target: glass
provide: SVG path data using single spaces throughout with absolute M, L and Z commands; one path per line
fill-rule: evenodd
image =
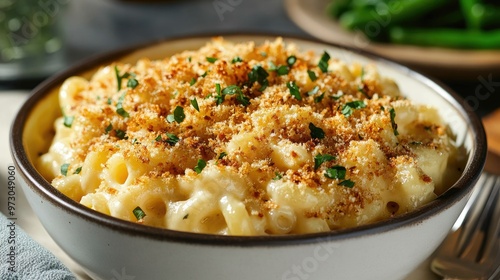
M 61 37 L 61 18 L 65 7 L 70 0 L 0 0 L 0 81 L 32 79 L 38 79 L 43 78 L 59 70 L 64 65 L 62 49 L 63 45 Z

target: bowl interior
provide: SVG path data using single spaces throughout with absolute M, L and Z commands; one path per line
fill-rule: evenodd
M 31 186 L 36 192 L 43 193 L 51 202 L 64 205 L 68 208 L 98 222 L 104 222 L 143 233 L 147 231 L 159 235 L 170 235 L 172 231 L 147 227 L 120 220 L 100 214 L 73 201 L 61 194 L 46 181 L 34 168 L 33 162 L 41 154 L 47 151 L 54 133 L 53 122 L 61 114 L 58 103 L 58 90 L 62 82 L 70 76 L 77 75 L 89 78 L 100 66 L 112 61 L 132 63 L 143 57 L 158 59 L 186 50 L 197 49 L 210 40 L 210 36 L 182 38 L 158 42 L 102 55 L 75 66 L 50 79 L 37 88 L 23 106 L 13 122 L 11 148 L 15 160 L 29 181 L 35 182 Z M 428 104 L 438 108 L 440 116 L 448 123 L 457 144 L 463 151 L 464 173 L 452 187 L 452 191 L 446 193 L 435 201 L 415 211 L 390 220 L 371 225 L 329 233 L 314 234 L 335 236 L 343 232 L 349 233 L 371 231 L 377 228 L 383 228 L 383 230 L 424 219 L 428 212 L 436 213 L 448 207 L 469 193 L 483 168 L 486 154 L 486 142 L 481 122 L 475 114 L 466 108 L 465 103 L 447 89 L 433 81 L 407 68 L 372 55 L 355 51 L 316 41 L 285 37 L 284 42 L 297 44 L 301 50 L 312 50 L 320 54 L 326 50 L 330 55 L 348 63 L 359 62 L 363 64 L 375 63 L 382 75 L 394 79 L 405 96 L 419 104 Z M 275 36 L 235 35 L 223 36 L 233 42 L 254 40 L 257 44 L 269 40 L 273 40 Z M 300 239 L 305 237 L 268 237 L 277 239 L 294 238 Z

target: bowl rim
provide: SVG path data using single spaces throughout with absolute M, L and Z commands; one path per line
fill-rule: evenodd
M 196 244 L 234 246 L 283 246 L 294 244 L 314 243 L 322 241 L 335 241 L 380 233 L 421 223 L 425 220 L 444 211 L 469 194 L 481 174 L 486 158 L 487 148 L 485 132 L 480 118 L 460 96 L 441 82 L 426 76 L 408 67 L 389 59 L 365 50 L 328 42 L 320 39 L 288 34 L 240 32 L 223 32 L 221 33 L 205 33 L 168 37 L 96 54 L 85 59 L 61 71 L 44 81 L 32 90 L 31 94 L 18 111 L 12 123 L 9 138 L 11 154 L 17 169 L 29 188 L 39 196 L 56 207 L 70 214 L 75 215 L 88 222 L 133 236 L 165 241 Z M 412 78 L 434 90 L 444 99 L 465 119 L 471 130 L 475 143 L 463 172 L 459 179 L 444 193 L 434 200 L 416 210 L 396 217 L 371 224 L 350 228 L 310 234 L 290 235 L 234 236 L 209 234 L 179 231 L 143 225 L 119 219 L 88 208 L 64 195 L 43 178 L 31 163 L 24 149 L 23 140 L 24 126 L 30 114 L 25 112 L 31 112 L 39 100 L 43 99 L 51 90 L 62 83 L 67 77 L 81 73 L 118 59 L 139 50 L 157 45 L 192 39 L 204 39 L 208 42 L 211 38 L 219 36 L 229 40 L 236 37 L 251 37 L 260 39 L 282 37 L 284 41 L 295 40 L 324 45 L 350 52 L 373 60 L 405 73 Z

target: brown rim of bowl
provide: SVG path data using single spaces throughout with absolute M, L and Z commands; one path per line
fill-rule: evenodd
M 41 197 L 55 206 L 90 222 L 131 235 L 166 241 L 212 245 L 239 246 L 283 246 L 292 244 L 315 243 L 322 241 L 337 240 L 352 238 L 379 233 L 420 223 L 425 220 L 447 209 L 470 192 L 477 181 L 483 169 L 487 150 L 485 132 L 480 119 L 468 105 L 455 93 L 445 85 L 393 61 L 366 51 L 301 36 L 266 33 L 226 33 L 180 36 L 162 39 L 96 55 L 89 58 L 51 77 L 35 88 L 30 96 L 17 113 L 11 127 L 10 144 L 11 152 L 15 163 L 25 181 L 30 182 L 29 187 Z M 59 85 L 68 77 L 85 71 L 119 58 L 133 51 L 158 44 L 198 38 L 208 40 L 215 36 L 222 36 L 229 39 L 239 36 L 266 38 L 283 37 L 285 42 L 289 39 L 293 39 L 322 44 L 356 53 L 405 72 L 413 78 L 433 89 L 456 110 L 472 129 L 473 136 L 476 141 L 476 147 L 471 152 L 471 157 L 458 181 L 446 192 L 433 201 L 416 210 L 391 219 L 353 228 L 310 234 L 267 236 L 230 236 L 184 232 L 142 225 L 109 216 L 86 207 L 70 199 L 56 189 L 38 173 L 28 159 L 23 147 L 23 128 L 28 115 L 21 112 L 30 112 L 38 101 L 42 98 L 55 86 Z

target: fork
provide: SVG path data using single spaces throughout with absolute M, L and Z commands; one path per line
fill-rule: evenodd
M 431 264 L 432 271 L 446 279 L 482 279 L 480 280 L 500 279 L 500 176 L 498 176 L 484 172 L 480 178 L 470 198 L 463 211 L 454 225 L 450 233 L 434 254 Z

